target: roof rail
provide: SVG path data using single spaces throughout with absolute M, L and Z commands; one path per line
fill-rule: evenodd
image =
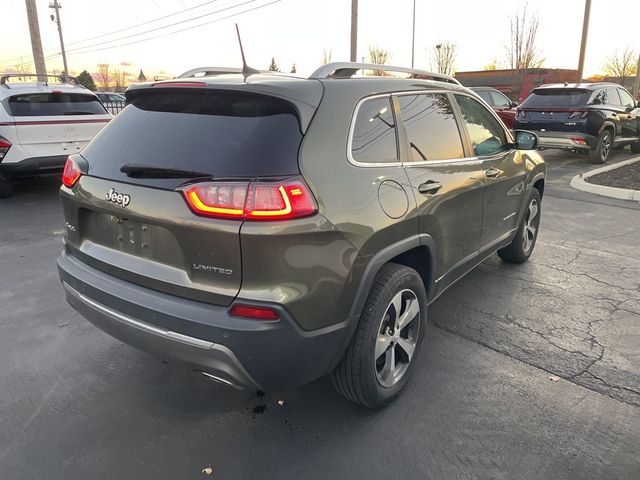
M 74 84 L 78 85 L 78 80 L 74 77 L 63 75 L 40 75 L 28 73 L 17 73 L 13 74 L 4 74 L 0 76 L 0 85 L 6 85 L 8 88 L 7 80 L 10 78 L 33 77 L 37 77 L 39 78 L 43 77 L 48 78 L 56 78 L 62 82 L 60 83 L 68 83 L 69 80 L 72 80 Z M 47 85 L 49 81 L 45 80 L 44 82 L 37 82 Z
M 310 79 L 345 78 L 350 78 L 357 72 L 361 70 L 374 70 L 386 72 L 397 72 L 409 74 L 410 78 L 432 80 L 446 82 L 460 85 L 460 82 L 451 76 L 438 73 L 431 72 L 410 68 L 368 63 L 340 62 L 333 62 L 321 66 L 314 71 L 309 77 Z
M 187 71 L 175 78 L 193 78 L 197 76 L 223 75 L 226 74 L 237 74 L 242 73 L 242 68 L 228 67 L 200 67 Z

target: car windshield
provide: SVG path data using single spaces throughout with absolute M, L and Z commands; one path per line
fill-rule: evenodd
M 582 89 L 561 88 L 555 89 L 544 89 L 535 89 L 522 105 L 523 108 L 535 108 L 574 107 L 586 104 L 590 95 L 590 91 Z

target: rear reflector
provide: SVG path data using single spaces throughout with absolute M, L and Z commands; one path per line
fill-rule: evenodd
M 586 145 L 587 143 L 585 139 L 581 137 L 571 137 L 571 140 L 575 143 L 582 145 Z
M 62 182 L 66 187 L 70 188 L 75 185 L 82 174 L 80 167 L 76 161 L 70 157 L 68 157 L 65 164 L 62 176 Z
M 220 182 L 210 182 L 191 185 L 182 190 L 188 205 L 197 214 L 214 217 L 254 220 L 277 220 L 297 218 L 312 215 L 318 210 L 314 198 L 306 185 L 300 178 L 282 182 L 254 182 L 248 183 Z
M 231 315 L 255 319 L 260 320 L 278 320 L 280 317 L 278 312 L 272 308 L 266 307 L 253 306 L 247 305 L 237 304 L 232 307 L 231 311 Z
M 11 147 L 13 145 L 9 141 L 2 137 L 0 137 L 0 160 L 2 160 L 5 156 Z

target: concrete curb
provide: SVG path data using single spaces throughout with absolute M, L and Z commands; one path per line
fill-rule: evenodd
M 640 161 L 640 156 L 614 164 L 605 166 L 574 176 L 570 182 L 570 186 L 578 190 L 618 199 L 627 200 L 631 200 L 640 202 L 640 190 L 633 190 L 606 186 L 588 183 L 584 180 L 597 174 L 616 169 Z

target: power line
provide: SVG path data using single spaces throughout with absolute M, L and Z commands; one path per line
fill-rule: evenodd
M 107 44 L 124 40 L 146 34 L 151 33 L 194 21 L 205 17 L 213 15 L 249 4 L 258 1 L 256 0 L 246 0 L 246 1 L 211 12 L 187 19 L 168 25 L 158 27 L 148 30 L 124 36 L 117 38 L 80 47 L 73 48 L 67 51 L 70 53 L 94 47 L 103 47 Z
M 66 45 L 74 45 L 96 39 L 105 37 L 146 25 L 175 16 L 218 2 L 219 0 L 210 0 L 203 3 L 169 14 L 159 17 L 137 24 L 126 27 L 121 29 L 75 41 L 69 43 Z M 12 58 L 0 61 L 3 65 L 18 61 L 27 54 Z
M 112 49 L 148 41 L 163 37 L 170 36 L 178 33 L 197 28 L 224 20 L 230 18 L 246 13 L 267 7 L 268 6 L 281 2 L 283 0 L 274 0 L 266 4 L 260 5 L 238 12 L 193 26 L 188 27 L 172 32 L 165 33 L 151 37 L 132 41 L 121 44 L 103 47 L 81 52 L 70 53 L 73 54 L 85 54 L 99 51 Z M 60 55 L 59 52 L 58 54 L 52 55 L 46 58 L 52 58 Z M 249 1 L 244 3 L 250 3 Z

